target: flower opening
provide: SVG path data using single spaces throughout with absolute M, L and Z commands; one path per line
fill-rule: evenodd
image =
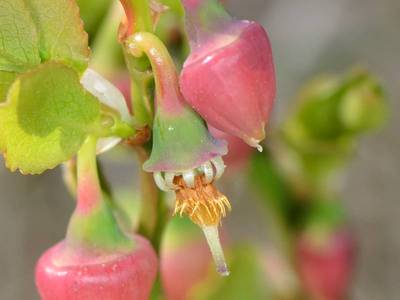
M 195 179 L 195 188 L 186 185 L 182 176 L 180 176 L 175 178 L 174 182 L 179 187 L 176 191 L 176 198 L 174 214 L 186 215 L 196 224 L 200 226 L 205 226 L 218 225 L 223 217 L 225 217 L 227 212 L 231 210 L 231 206 L 227 197 L 217 190 L 213 183 L 207 183 L 204 176 L 197 176 Z
M 187 216 L 202 229 L 205 236 L 215 262 L 218 273 L 224 276 L 229 276 L 229 271 L 226 264 L 224 255 L 219 237 L 218 227 L 221 223 L 221 219 L 231 210 L 231 206 L 227 197 L 224 195 L 215 187 L 214 182 L 223 174 L 225 166 L 221 157 L 217 157 L 207 162 L 192 170 L 188 170 L 183 172 L 158 172 L 154 173 L 155 181 L 160 188 L 165 191 L 174 191 L 176 196 L 174 215 Z

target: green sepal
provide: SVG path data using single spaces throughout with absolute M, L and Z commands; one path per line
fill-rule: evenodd
M 134 246 L 134 241 L 126 236 L 120 228 L 116 219 L 113 214 L 113 210 L 110 202 L 103 193 L 103 198 L 96 207 L 86 214 L 82 214 L 75 211 L 70 220 L 67 233 L 67 239 L 69 246 L 78 247 L 82 247 L 96 249 L 96 248 L 102 251 L 112 251 L 130 249 Z
M 159 109 L 157 111 L 153 127 L 153 146 L 150 158 L 144 163 L 143 167 L 145 171 L 152 172 L 162 171 L 167 172 L 176 172 L 190 170 L 198 167 L 203 163 L 215 157 L 227 154 L 227 147 L 224 141 L 214 139 L 208 131 L 202 119 L 193 111 L 185 105 L 180 112 L 176 114 L 168 114 Z
M 340 109 L 340 115 L 341 121 L 344 125 L 347 131 L 353 134 L 358 134 L 381 127 L 387 119 L 388 113 L 388 109 L 385 94 L 382 87 L 374 76 L 368 75 L 365 80 L 355 87 L 349 90 L 343 98 Z

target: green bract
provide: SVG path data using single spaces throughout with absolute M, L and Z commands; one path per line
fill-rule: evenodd
M 11 170 L 19 169 L 24 173 L 40 173 L 57 165 L 69 159 L 78 151 L 87 135 L 99 125 L 100 106 L 96 98 L 84 90 L 80 84 L 78 74 L 70 68 L 61 64 L 53 63 L 46 63 L 18 77 L 9 90 L 7 100 L 0 109 L 0 150 L 5 153 L 6 163 Z

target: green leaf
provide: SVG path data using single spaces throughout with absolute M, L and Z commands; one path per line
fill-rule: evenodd
M 83 28 L 83 23 L 79 16 L 79 9 L 75 1 L 71 0 L 28 0 L 33 19 L 36 25 L 40 38 L 40 55 L 43 61 L 52 60 L 61 61 L 68 64 L 78 70 L 83 71 L 87 66 L 89 53 L 88 44 L 88 37 Z
M 111 0 L 76 0 L 80 10 L 80 15 L 84 22 L 85 29 L 89 34 L 91 39 L 94 37 L 108 11 L 112 2 Z
M 7 102 L 0 108 L 0 150 L 5 153 L 7 167 L 13 170 L 20 169 L 22 173 L 37 174 L 54 167 L 72 157 L 80 148 L 87 135 L 92 131 L 97 129 L 100 117 L 100 106 L 98 101 L 90 94 L 84 90 L 80 84 L 78 74 L 73 70 L 58 63 L 47 63 L 19 76 L 11 87 L 8 93 Z
M 39 48 L 39 37 L 27 3 L 30 1 L 18 0 L 0 0 L 0 71 L 23 71 L 40 63 Z
M 5 101 L 6 99 L 7 93 L 9 88 L 15 79 L 16 77 L 16 73 L 12 72 L 0 71 L 0 103 Z
M 67 64 L 76 70 L 81 72 L 87 67 L 89 52 L 87 35 L 83 29 L 83 24 L 79 16 L 79 9 L 74 0 L 0 0 L 0 71 L 9 71 L 22 72 L 35 66 L 42 62 L 51 60 L 56 61 L 60 61 Z

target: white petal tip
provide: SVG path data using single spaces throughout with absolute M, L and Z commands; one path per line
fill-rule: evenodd
M 250 138 L 249 140 L 245 140 L 249 146 L 250 144 L 250 146 L 255 148 L 260 152 L 264 151 L 263 150 L 263 147 L 259 144 L 261 141 L 262 140 L 253 139 L 255 138 Z
M 121 116 L 122 120 L 126 122 L 130 122 L 130 115 L 129 110 L 124 97 L 120 91 L 110 82 L 95 71 L 89 68 L 83 73 L 80 82 L 85 89 L 94 96 L 102 103 L 118 111 Z M 108 137 L 106 138 L 101 138 L 97 145 L 97 154 L 100 154 L 109 150 L 119 143 L 122 139 L 115 137 Z
M 154 180 L 159 189 L 163 190 L 161 191 L 169 192 L 170 190 L 166 183 L 164 178 L 161 172 L 154 172 L 153 175 Z
M 115 137 L 105 137 L 107 138 L 103 138 L 99 139 L 98 144 L 97 142 L 96 152 L 98 155 L 108 151 L 118 144 L 121 140 L 121 138 Z
M 222 157 L 219 156 L 212 159 L 211 160 L 212 163 L 215 169 L 215 174 L 214 179 L 219 179 L 223 174 L 225 169 L 225 165 L 223 160 Z
M 195 175 L 196 175 L 194 171 L 192 170 L 184 172 L 183 172 L 182 176 L 185 183 L 187 187 L 194 188 L 195 188 Z
M 83 74 L 81 78 L 80 82 L 87 91 L 93 95 L 102 103 L 118 111 L 121 116 L 122 120 L 126 122 L 130 122 L 130 115 L 129 110 L 124 97 L 119 89 L 116 87 L 109 81 L 103 77 L 98 73 L 92 69 L 88 68 Z

